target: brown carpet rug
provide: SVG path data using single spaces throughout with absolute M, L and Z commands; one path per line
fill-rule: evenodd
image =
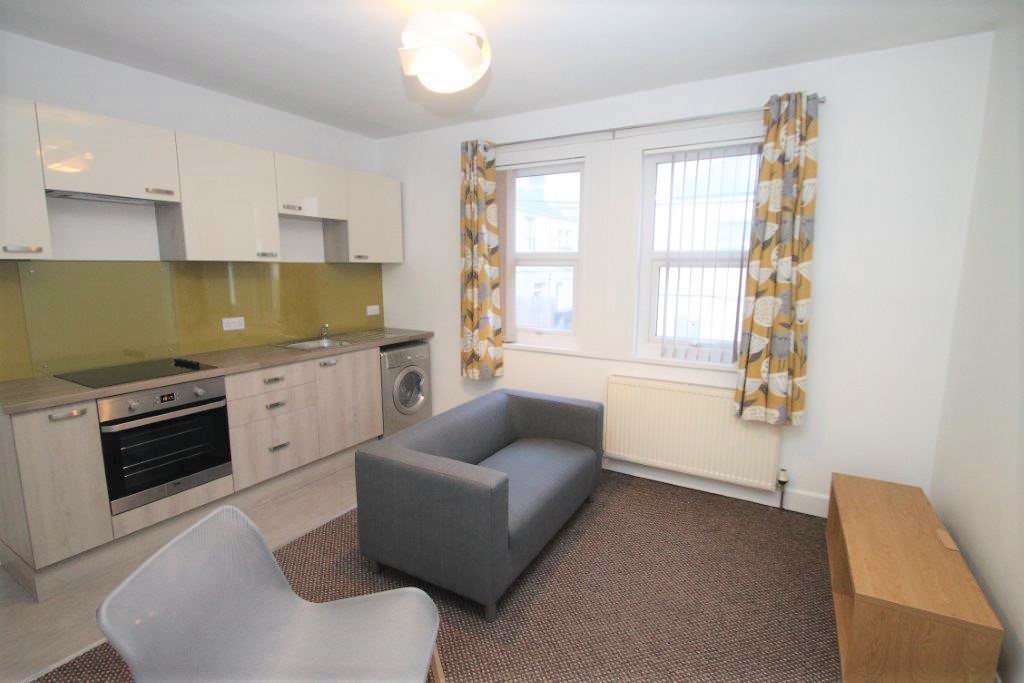
M 438 647 L 447 676 L 451 681 L 838 681 L 840 674 L 822 519 L 606 471 L 593 502 L 585 505 L 511 588 L 499 606 L 498 620 L 488 624 L 473 603 L 392 570 L 377 575 L 358 551 L 356 511 L 349 512 L 279 549 L 275 554 L 297 593 L 310 601 L 326 601 L 411 585 L 423 587 L 437 602 L 442 618 Z M 44 681 L 128 681 L 131 675 L 118 655 L 104 643 L 44 676 Z

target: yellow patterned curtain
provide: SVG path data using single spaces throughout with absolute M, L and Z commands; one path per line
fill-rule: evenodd
M 772 97 L 765 110 L 765 136 L 760 167 L 755 216 L 752 227 L 743 315 L 743 323 L 735 400 L 737 414 L 744 419 L 778 425 L 803 423 L 806 397 L 808 329 L 811 292 L 810 266 L 812 261 L 817 178 L 818 99 L 817 94 L 791 93 Z
M 461 143 L 461 184 L 460 188 L 461 208 L 460 228 L 461 236 L 461 357 L 462 375 L 475 380 L 503 376 L 503 336 L 501 312 L 500 275 L 500 243 L 497 223 L 496 182 L 497 178 L 493 143 L 477 140 Z

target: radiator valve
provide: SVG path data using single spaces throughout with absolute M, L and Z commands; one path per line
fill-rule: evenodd
M 784 467 L 779 470 L 777 481 L 780 488 L 780 492 L 779 507 L 780 511 L 784 509 L 783 504 L 785 488 L 789 481 L 789 477 L 788 472 Z

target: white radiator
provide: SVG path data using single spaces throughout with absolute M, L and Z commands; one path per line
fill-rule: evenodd
M 739 420 L 733 413 L 733 390 L 692 384 L 611 375 L 608 384 L 608 399 L 605 429 L 605 448 L 608 455 L 623 460 L 770 491 L 776 489 L 779 446 L 779 427 Z

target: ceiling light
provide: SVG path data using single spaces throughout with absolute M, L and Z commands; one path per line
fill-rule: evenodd
M 425 10 L 413 14 L 402 34 L 402 46 L 399 50 L 403 71 L 406 76 L 416 76 L 427 89 L 440 93 L 454 93 L 470 87 L 482 77 L 489 67 L 491 60 L 491 49 L 482 25 L 473 17 L 463 12 L 440 12 Z

